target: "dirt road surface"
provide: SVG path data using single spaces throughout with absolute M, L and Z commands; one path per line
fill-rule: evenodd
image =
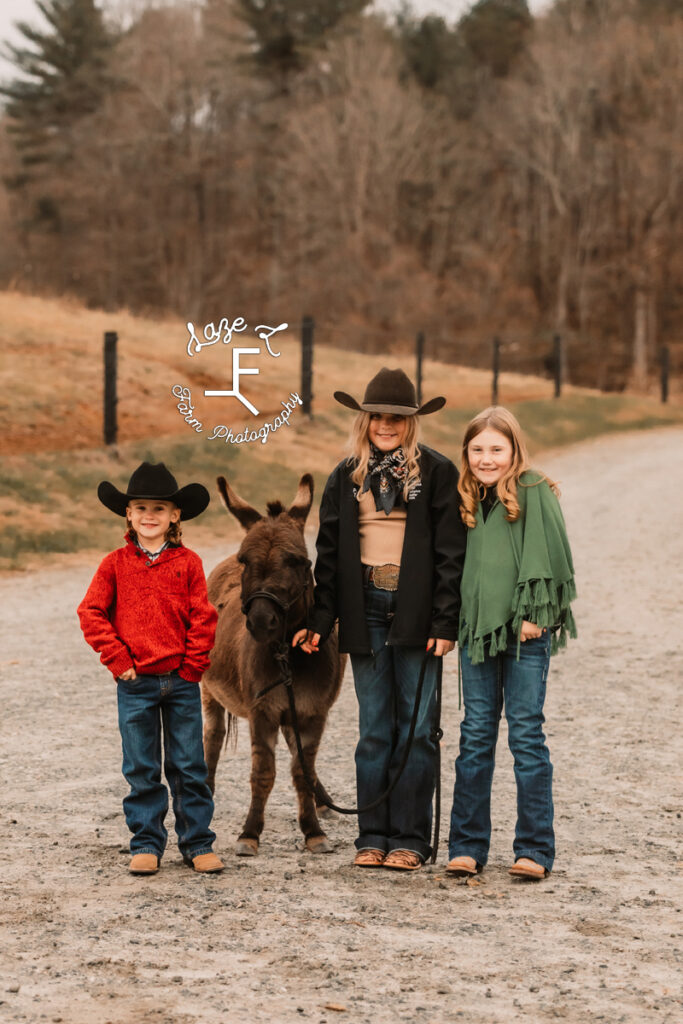
M 240 861 L 231 852 L 248 805 L 248 730 L 242 728 L 237 751 L 220 762 L 215 826 L 228 868 L 222 876 L 198 877 L 186 868 L 170 844 L 160 874 L 149 879 L 129 876 L 114 683 L 82 640 L 74 611 L 95 566 L 10 575 L 0 579 L 3 614 L 0 824 L 2 828 L 0 1020 L 75 1024 L 230 1024 L 234 1022 L 476 1022 L 680 1022 L 681 857 L 680 700 L 683 663 L 683 431 L 674 430 L 602 439 L 545 459 L 542 466 L 559 480 L 577 566 L 579 640 L 552 662 L 546 712 L 555 786 L 558 857 L 553 875 L 538 885 L 509 878 L 515 805 L 512 765 L 502 724 L 493 802 L 494 828 L 491 859 L 477 886 L 445 878 L 446 835 L 436 864 L 413 874 L 352 869 L 353 818 L 329 823 L 334 853 L 316 857 L 302 851 L 283 743 L 260 856 Z M 349 675 L 324 737 L 319 775 L 339 801 L 353 803 L 356 711 Z M 459 722 L 455 654 L 446 659 L 442 807 L 446 834 Z M 222 555 L 203 551 L 207 572 Z

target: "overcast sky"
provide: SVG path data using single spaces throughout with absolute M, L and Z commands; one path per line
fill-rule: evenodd
M 0 0 L 0 44 L 8 40 L 16 43 L 23 37 L 14 30 L 14 22 L 19 20 L 39 25 L 43 22 L 42 16 L 36 7 L 35 0 Z M 440 14 L 449 21 L 453 21 L 466 9 L 472 5 L 468 0 L 412 0 L 412 7 L 420 15 L 431 13 Z M 399 5 L 398 0 L 376 0 L 375 7 L 387 11 L 396 10 Z M 5 78 L 12 75 L 12 67 L 0 57 L 0 78 Z M 532 11 L 537 11 L 548 4 L 549 0 L 529 0 L 529 5 Z M 104 6 L 114 6 L 105 0 Z

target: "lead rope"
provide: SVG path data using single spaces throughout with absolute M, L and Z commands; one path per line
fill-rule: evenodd
M 361 808 L 344 808 L 326 799 L 321 800 L 320 806 L 326 806 L 340 814 L 349 815 L 358 815 L 373 809 L 385 801 L 397 784 L 407 763 L 415 731 L 427 665 L 432 654 L 428 651 L 423 657 L 409 731 L 403 755 L 397 771 L 386 790 L 377 798 Z M 319 799 L 319 790 L 309 772 L 304 755 L 299 729 L 298 718 L 293 690 L 291 669 L 289 663 L 289 646 L 283 643 L 273 655 L 280 666 L 281 679 L 267 688 L 259 696 L 281 682 L 287 690 L 292 724 L 299 760 L 306 785 L 313 798 Z M 442 658 L 440 658 L 437 673 L 435 715 L 430 737 L 434 744 L 435 752 L 436 804 L 434 818 L 434 838 L 432 849 L 431 862 L 435 863 L 438 848 L 440 821 L 440 743 L 443 733 L 440 727 L 442 676 Z
M 436 690 L 435 710 L 433 726 L 430 738 L 434 744 L 435 768 L 435 795 L 433 840 L 432 845 L 431 864 L 435 863 L 437 858 L 440 832 L 441 804 L 441 741 L 443 737 L 443 731 L 440 724 L 441 720 L 442 690 L 443 655 L 438 660 Z

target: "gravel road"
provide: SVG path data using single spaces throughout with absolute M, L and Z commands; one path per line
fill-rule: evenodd
M 161 873 L 149 879 L 129 876 L 114 685 L 82 639 L 74 612 L 94 569 L 80 566 L 1 577 L 4 636 L 0 657 L 2 709 L 0 771 L 3 782 L 0 1020 L 79 1024 L 224 1024 L 228 1022 L 453 1022 L 680 1022 L 681 1004 L 681 856 L 680 697 L 683 662 L 683 431 L 678 429 L 600 439 L 546 458 L 541 465 L 559 481 L 577 566 L 579 641 L 552 661 L 547 708 L 549 746 L 554 764 L 558 855 L 553 876 L 538 885 L 509 878 L 515 805 L 512 765 L 503 722 L 493 800 L 494 832 L 490 864 L 475 886 L 444 878 L 445 835 L 437 864 L 411 874 L 352 869 L 353 818 L 329 823 L 335 851 L 319 858 L 302 851 L 283 743 L 260 855 L 240 861 L 231 852 L 248 805 L 248 736 L 243 726 L 236 753 L 226 752 L 219 767 L 215 828 L 228 868 L 221 876 L 196 876 L 183 866 L 176 848 L 169 846 Z M 349 675 L 322 742 L 320 776 L 339 801 L 354 801 L 355 700 Z M 447 827 L 459 720 L 455 655 L 449 656 L 445 674 L 442 813 Z M 202 552 L 207 572 L 223 554 L 217 549 Z

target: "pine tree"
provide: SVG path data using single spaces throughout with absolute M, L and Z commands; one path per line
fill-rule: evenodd
M 442 17 L 431 15 L 417 20 L 409 8 L 404 8 L 396 18 L 396 29 L 401 43 L 407 70 L 422 86 L 446 97 L 457 119 L 469 120 L 484 96 L 487 79 L 507 76 L 515 59 L 526 45 L 528 31 L 533 22 L 526 0 L 480 0 L 451 28 Z
M 360 14 L 371 0 L 235 0 L 235 14 L 251 29 L 256 45 L 254 56 L 259 64 L 277 74 L 284 75 L 303 67 L 308 49 L 316 45 L 346 17 Z
M 19 186 L 35 175 L 41 165 L 65 163 L 74 155 L 70 129 L 82 118 L 96 111 L 113 84 L 108 69 L 108 59 L 115 39 L 104 24 L 102 13 L 92 0 L 37 0 L 38 7 L 49 24 L 49 30 L 41 31 L 24 22 L 17 24 L 27 43 L 22 46 L 8 45 L 6 50 L 23 77 L 0 86 L 0 95 L 6 98 L 5 108 L 9 120 L 8 129 L 14 141 L 23 172 L 10 183 Z
M 450 29 L 442 17 L 435 15 L 428 15 L 418 20 L 413 19 L 409 11 L 404 10 L 396 17 L 396 25 L 408 68 L 419 83 L 429 89 L 435 89 L 449 77 L 458 59 L 460 46 L 455 30 Z
M 526 0 L 479 0 L 461 20 L 458 26 L 459 33 L 478 62 L 489 67 L 494 76 L 503 77 L 508 74 L 511 64 L 526 44 L 526 35 L 533 22 Z

